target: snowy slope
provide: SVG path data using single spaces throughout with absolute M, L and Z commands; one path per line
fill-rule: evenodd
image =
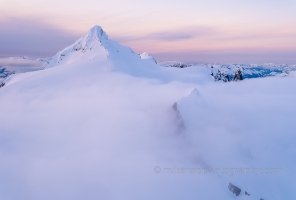
M 128 47 L 124 47 L 109 39 L 101 27 L 96 26 L 72 45 L 57 53 L 49 62 L 44 70 L 12 75 L 5 81 L 6 85 L 0 89 L 0 159 L 0 199 L 47 200 L 116 199 L 173 199 L 193 199 L 244 199 L 257 200 L 261 198 L 268 200 L 294 199 L 296 196 L 294 188 L 296 177 L 293 171 L 296 159 L 295 136 L 295 125 L 296 77 L 270 77 L 226 84 L 214 81 L 209 75 L 209 68 L 205 67 L 167 68 L 142 59 Z M 253 173 L 249 174 L 229 173 L 207 173 L 203 169 L 216 168 L 251 168 L 280 168 L 282 173 L 264 174 Z M 229 182 L 240 188 L 243 192 L 237 197 L 228 190 Z M 251 196 L 244 195 L 246 190 Z
M 156 60 L 151 56 L 147 53 L 146 52 L 142 52 L 144 53 L 139 54 L 141 58 L 142 59 L 147 61 L 150 62 L 157 64 Z

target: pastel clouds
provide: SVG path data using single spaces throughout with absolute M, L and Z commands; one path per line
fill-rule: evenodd
M 71 44 L 94 25 L 101 25 L 110 38 L 115 40 L 124 45 L 129 46 L 140 53 L 145 51 L 154 56 L 159 60 L 163 59 L 201 62 L 197 57 L 203 57 L 202 62 L 222 62 L 229 60 L 236 62 L 265 62 L 296 63 L 295 53 L 296 47 L 296 14 L 293 9 L 296 5 L 296 1 L 284 0 L 279 3 L 275 1 L 249 1 L 239 2 L 231 0 L 220 1 L 216 0 L 198 1 L 188 0 L 171 2 L 166 0 L 160 2 L 155 0 L 147 1 L 141 0 L 137 1 L 129 0 L 123 2 L 118 0 L 101 1 L 87 0 L 83 1 L 77 0 L 60 2 L 53 0 L 49 2 L 45 0 L 35 1 L 29 0 L 25 2 L 18 0 L 2 3 L 0 10 L 0 24 L 1 28 L 0 35 L 0 56 L 21 56 L 25 55 L 39 57 L 50 57 L 58 51 Z M 218 51 L 220 56 L 216 57 Z M 258 58 L 261 54 L 262 59 Z M 159 55 L 166 55 L 165 57 Z

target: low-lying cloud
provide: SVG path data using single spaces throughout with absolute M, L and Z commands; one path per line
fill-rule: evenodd
M 282 64 L 296 64 L 295 52 L 296 54 L 296 49 L 288 50 L 264 50 L 242 49 L 231 49 L 229 50 L 216 50 L 198 51 L 194 50 L 190 51 L 177 51 L 179 50 L 174 51 L 159 53 L 152 53 L 151 55 L 155 57 L 156 60 L 161 61 L 174 60 L 179 60 L 188 62 L 211 63 L 234 63 L 257 64 L 269 63 Z
M 295 165 L 295 133 L 295 101 L 296 95 L 294 91 L 295 80 L 288 78 L 270 78 L 231 83 L 222 83 L 194 84 L 199 77 L 194 77 L 195 82 L 185 83 L 176 81 L 165 83 L 155 79 L 147 79 L 114 72 L 105 71 L 99 67 L 79 66 L 72 65 L 59 67 L 37 72 L 28 73 L 25 77 L 0 89 L 0 130 L 0 176 L 0 199 L 46 200 L 117 199 L 193 199 L 227 199 L 231 194 L 226 187 L 230 181 L 244 189 L 244 185 L 255 186 L 248 191 L 253 197 L 257 192 L 270 199 L 277 191 L 281 195 L 287 194 L 286 198 L 296 195 L 294 190 L 285 190 L 288 186 L 294 184 L 293 169 Z M 281 167 L 286 171 L 283 177 L 238 175 L 233 176 L 213 174 L 165 174 L 165 168 L 199 167 L 203 163 L 210 164 L 210 167 Z M 177 133 L 178 125 L 171 107 L 175 102 L 188 95 L 195 86 L 201 93 L 201 101 L 193 99 L 193 104 L 184 104 L 188 111 L 187 115 L 180 109 L 186 128 L 186 133 Z M 193 67 L 184 69 L 166 68 L 177 76 L 187 75 L 189 80 L 197 69 Z M 208 74 L 199 78 L 207 79 Z
M 10 57 L 12 58 L 0 58 L 0 68 L 4 68 L 9 71 L 18 73 L 19 72 L 23 72 L 39 70 L 43 69 L 46 63 L 42 61 L 37 60 L 33 60 L 21 58 L 16 58 Z

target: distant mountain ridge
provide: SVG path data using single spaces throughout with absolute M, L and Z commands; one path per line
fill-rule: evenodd
M 212 65 L 215 70 L 219 70 L 221 73 L 228 74 L 230 79 L 232 79 L 236 71 L 239 69 L 241 70 L 244 78 L 256 78 L 272 76 L 288 76 L 293 75 L 289 73 L 296 71 L 296 64 L 292 65 L 282 64 L 273 64 L 271 63 L 259 65 L 260 64 L 199 64 L 190 62 L 190 63 L 174 61 L 166 61 L 164 62 L 159 62 L 158 64 L 163 66 L 166 67 L 175 67 L 179 68 L 194 67 L 202 67 L 208 69 L 209 69 L 210 72 Z

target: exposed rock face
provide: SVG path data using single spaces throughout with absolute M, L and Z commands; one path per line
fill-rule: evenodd
M 189 67 L 185 64 L 183 63 L 177 63 L 173 65 L 172 66 L 172 67 L 183 68 Z
M 215 80 L 215 81 L 219 81 L 228 82 L 230 81 L 229 76 L 227 73 L 223 72 L 221 74 L 221 71 L 219 69 L 213 68 L 213 65 L 211 68 L 211 76 L 213 76 Z
M 2 68 L 0 65 L 0 88 L 4 86 L 5 84 L 5 83 L 1 81 L 3 81 L 9 76 L 13 74 L 15 74 L 15 73 L 13 70 L 12 72 L 5 69 L 7 68 Z
M 12 72 L 5 69 L 7 68 L 2 68 L 0 65 L 0 80 L 2 78 L 3 79 L 7 77 L 12 74 L 15 74 L 15 72 Z
M 237 196 L 240 194 L 241 190 L 241 189 L 236 186 L 232 185 L 234 184 L 229 183 L 228 188 L 231 192 L 232 192 Z
M 238 69 L 235 73 L 234 78 L 233 76 L 233 81 L 236 81 L 243 80 L 243 78 L 242 73 L 240 69 Z
M 158 63 L 160 65 L 165 67 L 169 67 L 184 68 L 190 67 L 193 65 L 189 64 L 186 64 L 181 62 L 171 61 L 167 61 Z
M 179 103 L 175 102 L 172 107 L 173 109 L 174 114 L 176 119 L 177 125 L 177 132 L 180 133 L 184 131 L 185 129 L 185 127 L 184 122 L 179 110 L 178 109 L 178 104 Z

